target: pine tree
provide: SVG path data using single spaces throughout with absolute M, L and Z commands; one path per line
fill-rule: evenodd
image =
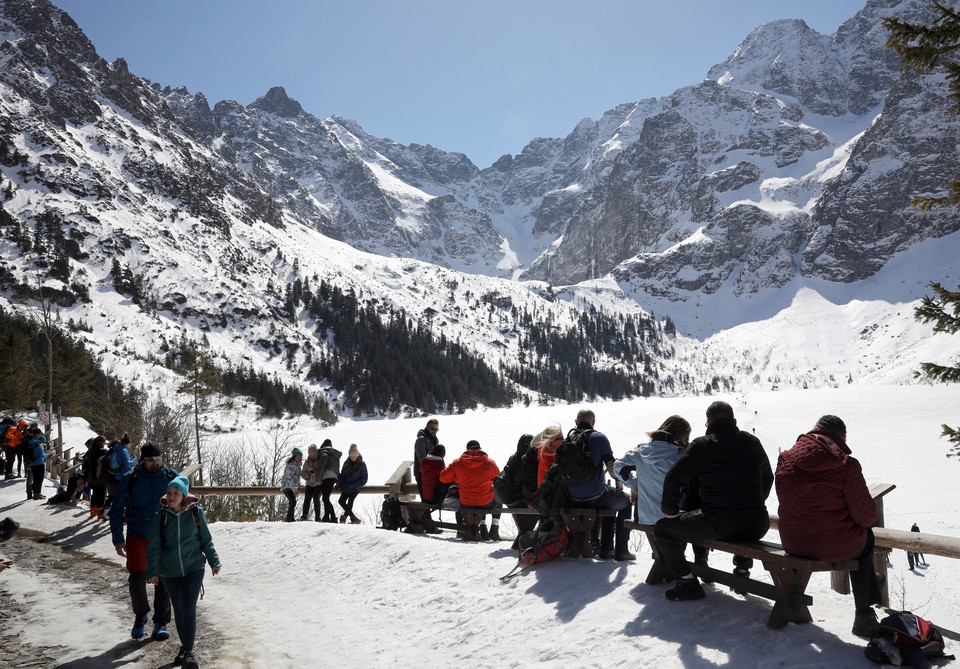
M 921 301 L 921 305 L 915 309 L 915 317 L 919 322 L 934 323 L 934 332 L 944 332 L 955 335 L 960 331 L 960 285 L 957 291 L 950 291 L 933 281 L 930 285 L 936 297 L 925 296 Z M 915 377 L 942 383 L 953 383 L 960 382 L 960 363 L 950 366 L 927 362 L 923 362 L 920 371 L 915 372 Z M 953 445 L 951 455 L 960 455 L 960 428 L 952 428 L 943 423 L 942 433 Z
M 886 45 L 901 56 L 901 70 L 905 72 L 928 73 L 941 69 L 946 72 L 949 83 L 949 98 L 955 102 L 953 109 L 954 113 L 960 113 L 960 20 L 960 10 L 952 9 L 934 0 L 931 5 L 937 16 L 930 25 L 908 23 L 896 18 L 883 18 L 883 25 L 891 33 Z M 910 203 L 925 211 L 941 207 L 960 208 L 960 179 L 950 183 L 950 192 L 947 196 L 919 198 Z

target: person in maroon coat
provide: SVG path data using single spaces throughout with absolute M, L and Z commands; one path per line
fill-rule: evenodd
M 870 528 L 877 520 L 877 510 L 863 477 L 860 464 L 852 455 L 846 443 L 846 426 L 839 417 L 826 415 L 819 419 L 813 430 L 800 436 L 792 448 L 780 454 L 775 476 L 779 507 L 779 532 L 783 547 L 789 553 L 827 561 L 858 560 L 858 569 L 851 573 L 851 583 L 856 609 L 853 633 L 862 636 L 871 636 L 878 622 L 872 605 L 881 603 L 881 595 L 873 564 L 874 536 Z

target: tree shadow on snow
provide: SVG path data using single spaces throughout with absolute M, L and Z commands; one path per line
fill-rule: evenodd
M 695 669 L 719 667 L 794 666 L 846 666 L 846 661 L 854 664 L 863 659 L 863 647 L 845 641 L 814 623 L 799 625 L 791 623 L 781 630 L 773 630 L 765 626 L 774 602 L 764 598 L 748 595 L 742 597 L 735 595 L 722 586 L 705 586 L 706 598 L 694 601 L 668 601 L 663 594 L 672 584 L 657 586 L 641 583 L 630 590 L 630 596 L 642 606 L 635 619 L 625 626 L 624 633 L 627 638 L 638 638 L 637 649 L 642 650 L 645 637 L 678 644 L 676 659 L 684 668 Z M 852 624 L 854 608 L 850 601 L 849 619 Z

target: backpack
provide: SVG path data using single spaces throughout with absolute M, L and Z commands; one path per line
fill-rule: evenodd
M 517 539 L 519 555 L 518 563 L 512 571 L 499 580 L 506 581 L 521 573 L 527 568 L 533 565 L 551 561 L 563 556 L 569 544 L 569 531 L 564 525 L 545 531 L 530 531 L 521 533 Z
M 894 664 L 908 663 L 913 665 L 912 658 L 955 658 L 944 654 L 944 642 L 942 634 L 932 623 L 908 611 L 898 612 L 892 610 L 890 614 L 881 619 L 873 637 L 864 651 L 865 656 L 872 661 L 881 664 L 887 663 Z
M 120 469 L 120 465 L 117 450 L 117 446 L 113 446 L 109 451 L 99 458 L 97 465 L 97 478 L 101 481 L 105 481 L 111 478 L 116 479 L 122 478 Z
M 139 466 L 135 466 L 130 474 L 126 491 L 127 504 L 129 504 L 130 495 L 140 470 Z M 178 476 L 170 467 L 165 465 L 162 470 L 166 475 L 168 482 L 172 480 Z
M 589 447 L 589 436 L 595 431 L 588 427 L 583 429 L 577 428 L 570 430 L 556 451 L 556 458 L 554 463 L 557 467 L 558 480 L 561 486 L 566 488 L 583 486 L 591 482 L 597 474 L 598 465 L 594 463 L 593 455 Z
M 493 485 L 496 501 L 503 506 L 509 506 L 521 500 L 523 495 L 519 489 L 519 482 L 515 482 L 509 463 L 493 480 Z
M 403 517 L 401 504 L 397 497 L 385 496 L 380 512 L 381 524 L 380 529 L 384 529 L 394 531 L 404 528 L 407 524 Z

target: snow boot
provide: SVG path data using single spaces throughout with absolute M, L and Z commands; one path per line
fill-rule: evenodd
M 135 616 L 135 621 L 131 631 L 131 637 L 134 639 L 141 639 L 145 633 L 145 627 L 147 622 L 148 614 L 144 614 Z
M 500 541 L 499 530 L 499 524 L 495 524 L 490 527 L 488 534 L 488 539 L 494 541 Z
M 184 658 L 187 652 L 183 646 L 181 646 L 173 662 L 174 666 L 182 666 Z
M 705 592 L 696 577 L 691 578 L 679 578 L 675 587 L 665 592 L 665 596 L 668 600 L 675 601 L 688 601 L 701 599 L 705 597 Z
M 162 641 L 166 640 L 170 638 L 170 634 L 165 625 L 162 625 L 158 623 L 155 623 L 153 628 L 152 639 L 158 641 Z
M 183 669 L 199 669 L 199 666 L 196 657 L 193 652 L 185 652 L 182 665 Z

